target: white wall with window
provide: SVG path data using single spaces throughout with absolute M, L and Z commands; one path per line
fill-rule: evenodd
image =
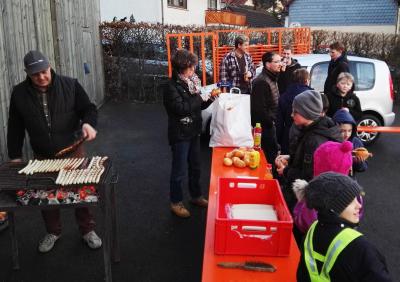
M 161 0 L 100 0 L 100 5 L 101 21 L 112 21 L 115 16 L 119 20 L 126 17 L 128 22 L 132 13 L 137 23 L 138 22 L 150 22 L 152 23 L 161 22 Z M 162 0 L 165 2 L 168 0 Z
M 187 25 L 205 25 L 205 11 L 208 9 L 220 9 L 220 0 L 168 0 L 164 14 L 164 18 L 166 23 L 174 24 Z
M 100 0 L 101 21 L 111 21 L 115 16 L 119 20 L 122 18 L 127 17 L 128 22 L 132 13 L 137 23 L 138 22 L 146 22 L 155 23 L 164 21 L 165 24 L 194 25 L 205 25 L 205 11 L 208 9 L 220 9 L 221 5 L 221 0 Z
M 219 1 L 217 0 L 208 0 L 208 9 L 213 10 L 221 9 L 220 8 L 218 4 Z

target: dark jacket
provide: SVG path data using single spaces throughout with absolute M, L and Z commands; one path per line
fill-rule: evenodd
M 276 119 L 278 108 L 279 91 L 277 84 L 277 75 L 263 68 L 262 72 L 253 80 L 252 93 L 250 98 L 251 100 L 251 117 L 253 127 L 257 122 L 261 123 L 262 128 L 271 128 Z
M 338 110 L 333 117 L 333 119 L 336 123 L 341 124 L 351 124 L 352 126 L 352 133 L 348 141 L 352 142 L 353 144 L 353 149 L 359 148 L 364 146 L 363 142 L 357 137 L 357 125 L 354 119 L 350 113 L 345 110 Z M 353 170 L 352 177 L 354 177 L 355 172 L 363 172 L 368 168 L 368 164 L 367 161 L 361 162 L 357 162 L 355 158 L 353 158 L 353 162 L 352 169 Z
M 330 92 L 328 93 L 327 97 L 329 101 L 329 107 L 327 113 L 328 116 L 333 117 L 336 112 L 340 109 L 344 107 L 349 109 L 350 113 L 353 117 L 355 121 L 359 121 L 362 117 L 363 113 L 362 113 L 360 101 L 359 99 L 353 91 L 354 87 L 354 84 L 353 87 L 343 98 L 340 94 L 340 93 L 336 87 Z
M 187 84 L 180 79 L 174 74 L 173 76 L 165 86 L 163 96 L 163 102 L 168 115 L 168 138 L 171 145 L 180 141 L 187 141 L 201 134 L 202 120 L 201 111 L 209 106 L 213 102 L 209 100 L 205 103 L 199 94 L 190 94 Z
M 289 152 L 290 156 L 289 165 L 284 169 L 284 174 L 290 184 L 296 179 L 303 179 L 309 182 L 313 177 L 313 156 L 316 149 L 323 143 L 327 141 L 333 141 L 342 142 L 342 138 L 339 126 L 335 124 L 333 120 L 327 117 L 321 117 L 308 126 L 300 129 L 298 128 L 297 133 L 290 136 Z M 293 124 L 292 127 L 297 127 Z
M 324 86 L 324 92 L 325 94 L 331 92 L 332 88 L 337 84 L 337 79 L 340 73 L 345 72 L 349 72 L 349 63 L 346 55 L 343 53 L 336 61 L 332 60 L 330 62 L 328 68 L 328 73 Z
M 52 69 L 52 82 L 48 90 L 48 104 L 51 121 L 51 127 L 49 128 L 36 90 L 33 86 L 29 77 L 24 81 L 14 87 L 11 96 L 8 125 L 7 143 L 9 158 L 13 159 L 22 157 L 22 148 L 26 130 L 29 136 L 31 146 L 35 155 L 49 158 L 53 157 L 56 152 L 72 144 L 76 138 L 75 133 L 81 129 L 81 124 L 87 123 L 94 127 L 97 125 L 97 110 L 95 105 L 91 103 L 87 94 L 83 88 L 76 79 L 58 75 Z
M 354 240 L 341 252 L 329 274 L 332 282 L 354 281 L 371 282 L 387 282 L 392 281 L 387 268 L 385 259 L 379 251 L 371 244 L 366 240 L 365 236 L 360 236 Z M 316 252 L 325 255 L 331 242 L 338 233 L 345 227 L 355 227 L 353 225 L 335 215 L 326 213 L 318 212 L 318 219 L 319 221 L 316 227 L 313 238 L 313 247 Z M 302 252 L 297 271 L 297 282 L 309 282 L 310 278 L 306 266 L 304 259 L 304 251 Z M 322 264 L 317 261 L 317 266 L 320 273 Z M 304 249 L 304 244 L 300 249 Z
M 276 122 L 277 138 L 278 142 L 281 146 L 281 154 L 289 154 L 289 132 L 293 122 L 293 120 L 291 116 L 292 112 L 292 104 L 295 97 L 299 94 L 307 90 L 313 90 L 309 86 L 302 84 L 295 83 L 289 86 L 284 94 L 279 97 L 279 105 L 277 117 Z
M 296 70 L 301 68 L 301 66 L 298 62 L 297 60 L 292 58 L 291 61 L 291 65 L 286 66 L 286 68 L 284 72 L 280 72 L 278 78 L 278 83 L 279 93 L 281 94 L 285 92 L 286 92 L 287 88 L 292 84 L 293 72 Z

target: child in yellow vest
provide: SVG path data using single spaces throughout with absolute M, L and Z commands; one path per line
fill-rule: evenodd
M 313 223 L 308 231 L 303 244 L 301 256 L 297 271 L 297 282 L 311 281 L 316 282 L 341 281 L 376 281 L 385 282 L 392 281 L 389 275 L 385 260 L 378 250 L 371 244 L 366 239 L 361 233 L 355 230 L 359 223 L 361 205 L 356 198 L 361 193 L 361 187 L 348 176 L 332 172 L 325 172 L 314 178 L 305 188 L 305 199 L 308 207 L 318 210 L 318 220 Z

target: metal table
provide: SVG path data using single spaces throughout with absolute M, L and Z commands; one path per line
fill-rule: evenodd
M 98 202 L 92 203 L 79 203 L 48 205 L 19 205 L 13 196 L 6 192 L 29 189 L 45 189 L 47 190 L 61 188 L 61 186 L 55 184 L 55 180 L 59 172 L 49 173 L 39 173 L 32 175 L 18 174 L 19 170 L 26 166 L 26 163 L 7 163 L 0 166 L 0 210 L 8 212 L 10 232 L 12 245 L 12 252 L 13 268 L 17 270 L 20 268 L 19 264 L 18 245 L 16 233 L 15 220 L 14 212 L 20 209 L 36 209 L 63 208 L 71 208 L 95 206 L 100 206 L 103 223 L 103 251 L 105 274 L 105 281 L 112 282 L 111 261 L 116 262 L 120 262 L 120 251 L 119 247 L 116 214 L 115 187 L 118 181 L 118 175 L 113 168 L 111 160 L 107 160 L 104 164 L 105 170 L 98 184 L 93 184 L 97 189 L 99 196 Z M 68 188 L 84 186 L 83 185 L 74 185 L 62 186 Z

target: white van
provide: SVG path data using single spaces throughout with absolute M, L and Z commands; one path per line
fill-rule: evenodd
M 359 97 L 363 114 L 364 114 L 358 125 L 363 126 L 388 126 L 392 125 L 395 119 L 395 114 L 393 110 L 394 94 L 392 81 L 389 69 L 387 65 L 384 61 L 354 56 L 348 56 L 350 71 L 355 80 L 355 94 Z M 328 67 L 331 57 L 327 54 L 308 54 L 306 55 L 294 55 L 293 57 L 305 68 L 310 72 L 311 78 L 310 86 L 316 90 L 322 93 L 327 75 Z M 379 133 L 358 132 L 358 137 L 366 144 L 370 144 L 378 139 Z M 211 117 L 212 110 L 212 106 L 202 111 L 203 123 L 203 132 L 207 131 Z M 261 65 L 256 71 L 257 76 L 262 70 Z
M 359 126 L 388 126 L 392 125 L 395 119 L 395 114 L 393 110 L 394 94 L 392 81 L 389 69 L 387 65 L 384 61 L 353 56 L 348 56 L 350 72 L 354 76 L 355 82 L 355 94 L 359 97 L 363 113 L 363 117 L 359 122 Z M 310 86 L 318 91 L 323 92 L 324 84 L 326 79 L 329 62 L 331 58 L 328 54 L 310 54 L 306 55 L 299 55 L 293 56 L 300 64 L 310 72 L 311 78 Z M 376 141 L 379 135 L 378 133 L 369 133 L 361 132 L 357 134 L 366 145 Z M 257 70 L 261 71 L 261 67 Z

